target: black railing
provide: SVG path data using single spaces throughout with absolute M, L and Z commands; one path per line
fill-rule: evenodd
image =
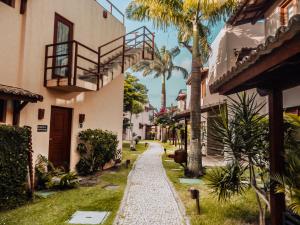
M 86 81 L 93 83 L 97 85 L 97 90 L 99 89 L 99 85 L 100 75 L 98 72 L 98 52 L 87 46 L 77 41 L 73 40 L 73 41 L 57 43 L 48 45 L 46 45 L 45 62 L 44 85 L 47 86 L 47 80 L 57 80 L 57 86 L 59 86 L 62 79 L 67 79 L 68 86 L 76 86 L 78 79 Z
M 111 64 L 118 63 L 121 67 L 122 73 L 124 73 L 125 67 L 125 57 L 127 57 L 128 52 L 134 49 L 139 49 L 142 53 L 142 58 L 145 59 L 146 51 L 151 53 L 151 59 L 154 59 L 154 33 L 151 33 L 149 29 L 143 26 L 127 34 L 117 38 L 99 47 L 97 51 L 75 40 L 71 41 L 46 45 L 45 54 L 44 83 L 44 87 L 48 86 L 48 81 L 53 80 L 57 82 L 56 86 L 66 86 L 65 83 L 61 85 L 62 79 L 67 80 L 67 86 L 76 86 L 78 81 L 81 80 L 96 84 L 98 91 L 100 86 L 100 80 L 103 87 L 103 78 L 105 67 Z

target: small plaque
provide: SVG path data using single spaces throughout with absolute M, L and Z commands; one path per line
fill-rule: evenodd
M 48 126 L 46 125 L 37 125 L 37 132 L 47 132 L 48 128 Z

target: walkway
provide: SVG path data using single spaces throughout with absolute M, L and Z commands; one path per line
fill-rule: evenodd
M 116 219 L 115 224 L 120 225 L 180 225 L 184 224 L 182 214 L 180 213 L 179 206 L 174 195 L 173 189 L 167 179 L 161 160 L 161 155 L 163 151 L 159 144 L 151 143 L 149 149 L 140 157 L 135 166 L 128 179 L 127 189 L 123 201 L 119 215 Z

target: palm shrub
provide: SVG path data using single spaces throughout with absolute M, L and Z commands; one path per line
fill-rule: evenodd
M 214 138 L 224 144 L 224 148 L 231 163 L 224 168 L 211 170 L 206 177 L 208 184 L 218 196 L 220 200 L 228 200 L 232 196 L 236 194 L 242 194 L 247 186 L 252 188 L 255 192 L 259 210 L 259 221 L 260 225 L 265 224 L 265 218 L 266 212 L 269 207 L 269 190 L 270 184 L 269 179 L 268 146 L 268 137 L 266 116 L 260 113 L 265 104 L 257 103 L 255 94 L 249 95 L 243 93 L 237 95 L 236 99 L 230 97 L 230 102 L 227 106 L 220 109 L 220 116 L 214 121 L 212 134 Z
M 242 194 L 247 187 L 251 188 L 255 191 L 259 212 L 259 224 L 264 225 L 266 213 L 270 208 L 269 198 L 270 188 L 270 180 L 274 180 L 278 182 L 278 192 L 288 193 L 290 197 L 290 205 L 294 212 L 299 212 L 299 180 L 300 168 L 299 145 L 295 140 L 296 126 L 292 122 L 293 117 L 285 115 L 284 129 L 286 169 L 283 175 L 278 175 L 274 177 L 270 177 L 269 164 L 269 127 L 267 115 L 262 114 L 261 111 L 265 104 L 259 103 L 256 99 L 256 94 L 249 95 L 244 93 L 237 94 L 235 99 L 229 97 L 230 102 L 227 106 L 220 109 L 220 115 L 214 122 L 212 129 L 212 136 L 218 141 L 224 144 L 224 148 L 230 163 L 224 168 L 219 168 L 210 170 L 206 177 L 208 184 L 219 199 L 225 201 L 236 194 Z
M 65 172 L 64 168 L 54 167 L 53 163 L 50 162 L 45 156 L 39 155 L 38 155 L 35 166 L 36 184 L 38 189 L 66 189 L 75 188 L 79 183 L 77 174 L 73 172 Z
M 285 170 L 283 174 L 279 175 L 280 174 L 276 175 L 272 178 L 278 183 L 276 192 L 280 193 L 285 193 L 290 210 L 294 213 L 300 215 L 300 144 L 296 141 L 295 137 L 299 131 L 300 127 L 300 117 L 296 115 L 290 114 L 284 114 L 285 124 L 285 132 L 289 134 L 285 136 Z
M 111 132 L 98 129 L 93 130 L 89 129 L 79 133 L 79 138 L 80 142 L 78 145 L 77 149 L 80 155 L 80 159 L 76 166 L 77 172 L 81 175 L 87 175 L 92 174 L 102 169 L 104 165 L 115 157 L 117 151 L 118 141 L 117 136 Z

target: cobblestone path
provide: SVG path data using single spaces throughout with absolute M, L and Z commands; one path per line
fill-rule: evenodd
M 170 185 L 161 161 L 161 155 L 163 150 L 159 144 L 151 143 L 149 148 L 138 160 L 135 167 L 128 178 L 127 188 L 119 214 L 116 219 L 115 224 L 120 225 L 180 225 L 185 224 L 179 205 L 176 200 L 173 189 Z

